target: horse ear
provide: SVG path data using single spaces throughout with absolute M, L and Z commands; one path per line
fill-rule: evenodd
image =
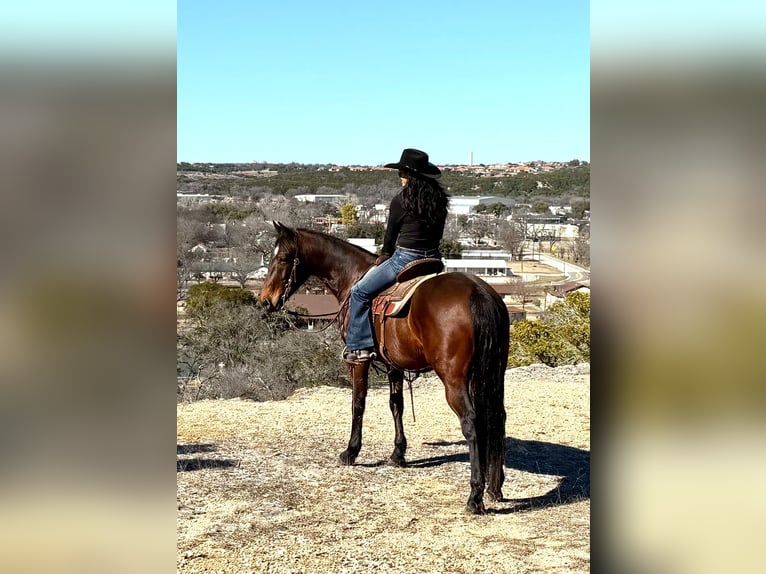
M 277 221 L 272 221 L 272 223 L 278 234 L 278 235 L 283 236 L 290 237 L 294 235 L 293 231 L 290 227 L 286 226 L 281 223 Z

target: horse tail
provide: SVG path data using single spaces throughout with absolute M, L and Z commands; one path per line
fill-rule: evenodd
M 501 488 L 504 480 L 505 436 L 504 380 L 509 348 L 510 324 L 506 306 L 495 290 L 485 284 L 478 284 L 471 293 L 470 301 L 473 329 L 473 355 L 468 372 L 469 394 L 473 402 L 476 415 L 476 427 L 480 464 L 488 485 L 488 494 L 498 500 L 502 497 Z

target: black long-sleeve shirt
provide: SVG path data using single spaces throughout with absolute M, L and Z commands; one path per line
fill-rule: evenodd
M 397 246 L 411 249 L 424 250 L 437 249 L 443 235 L 446 217 L 440 221 L 430 222 L 425 222 L 418 219 L 404 209 L 400 192 L 391 201 L 386 231 L 382 248 L 380 254 L 392 255 Z

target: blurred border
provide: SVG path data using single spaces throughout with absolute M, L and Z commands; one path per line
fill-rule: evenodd
M 764 206 L 763 160 L 766 155 L 766 37 L 762 32 L 766 9 L 743 2 L 710 7 L 686 2 L 593 3 L 592 8 L 592 116 L 593 270 L 599 286 L 593 307 L 595 352 L 594 437 L 597 482 L 605 486 L 594 494 L 594 566 L 629 572 L 678 572 L 763 571 L 758 525 L 766 518 L 766 503 L 756 483 L 766 468 L 765 388 L 766 368 L 761 358 L 766 306 L 763 227 L 760 221 Z
M 0 530 L 0 558 L 6 571 L 80 571 L 168 572 L 175 566 L 175 474 L 172 470 L 176 393 L 173 385 L 175 208 L 175 2 L 116 4 L 74 1 L 65 3 L 42 2 L 22 8 L 8 7 L 0 24 L 0 144 L 2 264 L 0 284 L 0 436 L 3 521 Z

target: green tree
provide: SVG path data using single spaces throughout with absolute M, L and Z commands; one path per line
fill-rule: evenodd
M 532 211 L 535 213 L 546 213 L 548 210 L 548 203 L 544 201 L 537 201 L 533 203 L 532 207 Z
M 377 244 L 382 244 L 385 232 L 385 227 L 379 223 L 374 224 L 354 222 L 347 225 L 346 232 L 348 237 L 361 238 L 374 238 Z
M 494 203 L 489 206 L 489 210 L 497 217 L 500 218 L 505 216 L 513 212 L 513 207 L 499 203 Z
M 450 259 L 458 259 L 462 258 L 462 245 L 458 241 L 454 240 L 446 239 L 442 239 L 439 245 L 439 249 L 443 258 Z
M 341 206 L 340 211 L 340 215 L 342 223 L 346 225 L 352 224 L 358 220 L 356 210 L 353 204 L 349 203 L 346 203 Z
M 580 200 L 572 203 L 572 216 L 578 219 L 584 219 L 585 215 L 585 211 L 590 211 L 590 200 Z

